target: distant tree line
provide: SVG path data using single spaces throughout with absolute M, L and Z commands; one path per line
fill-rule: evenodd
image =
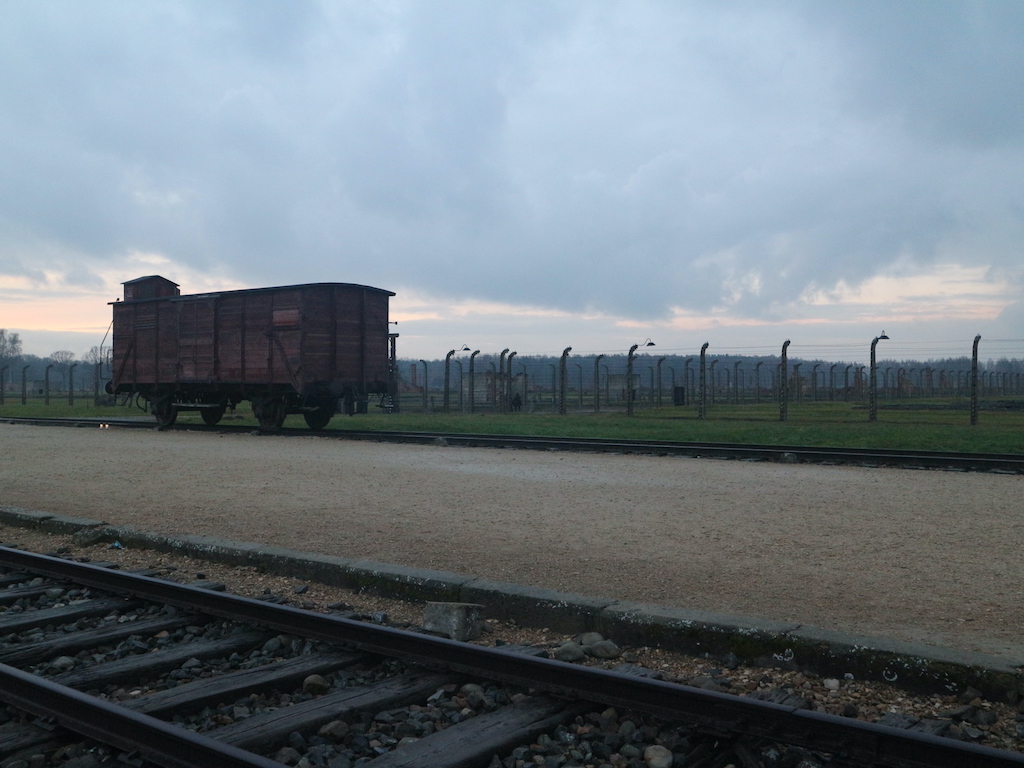
M 67 390 L 69 373 L 73 364 L 77 364 L 88 371 L 75 374 L 76 389 L 81 388 L 92 389 L 96 363 L 105 362 L 101 348 L 97 346 L 93 347 L 78 360 L 73 352 L 66 350 L 58 350 L 45 357 L 23 353 L 22 341 L 19 334 L 0 328 L 0 368 L 2 372 L 0 379 L 0 385 L 8 391 L 20 391 L 23 372 L 27 381 L 36 382 L 44 380 L 47 366 L 52 366 L 50 374 L 51 387 L 55 390 Z

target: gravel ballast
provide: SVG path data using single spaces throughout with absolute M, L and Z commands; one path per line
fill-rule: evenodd
M 1024 734 L 1024 703 L 1017 694 L 989 699 L 967 684 L 928 693 L 913 693 L 891 684 L 866 680 L 849 673 L 833 677 L 799 669 L 792 658 L 769 659 L 754 666 L 742 664 L 733 653 L 715 657 L 674 653 L 644 644 L 622 646 L 596 632 L 586 632 L 573 637 L 537 627 L 523 627 L 514 622 L 486 620 L 476 644 L 516 646 L 535 654 L 637 674 L 698 687 L 866 721 L 926 729 L 930 732 L 999 748 L 1021 751 Z M 82 543 L 91 538 L 92 527 L 80 528 L 78 533 L 50 533 L 37 527 L 0 525 L 0 542 L 8 546 L 50 553 L 84 562 L 107 562 L 123 569 L 145 569 L 162 578 L 190 583 L 196 580 L 223 585 L 231 592 L 313 611 L 335 612 L 354 619 L 414 630 L 427 624 L 426 606 L 281 575 L 269 574 L 251 566 L 229 566 L 176 552 L 171 554 L 114 543 Z M 620 721 L 610 709 L 595 721 L 577 721 L 577 737 L 588 742 L 597 737 L 605 746 L 565 740 L 565 733 L 551 733 L 552 745 L 537 744 L 525 751 L 550 757 L 550 746 L 558 743 L 560 752 L 587 754 L 620 750 L 624 742 L 614 738 L 629 718 L 636 726 L 652 724 L 645 718 L 625 713 Z M 187 642 L 195 627 L 172 631 L 134 637 L 112 652 L 146 652 L 149 643 Z M 260 698 L 225 708 L 199 714 L 227 725 L 265 705 Z M 689 754 L 705 748 L 686 735 L 686 726 L 680 732 L 658 734 L 658 743 Z M 304 642 L 283 634 L 266 642 L 257 656 L 295 652 Z M 8 602 L 0 611 L 30 610 L 66 598 L 61 589 L 53 589 L 36 598 L 34 605 Z M 187 661 L 169 677 L 176 680 L 193 677 L 207 667 L 192 655 L 190 643 Z M 134 686 L 119 688 L 114 684 L 106 695 L 121 702 L 138 699 L 145 691 Z M 83 520 L 40 516 L 45 527 L 72 529 Z M 57 675 L 77 666 L 80 660 L 63 657 L 50 664 Z M 374 727 L 367 748 L 376 740 L 386 747 L 396 734 Z M 331 736 L 346 741 L 342 753 L 367 740 L 347 732 Z M 715 753 L 739 750 L 741 745 L 713 737 Z M 628 739 L 638 756 L 627 765 L 647 765 L 639 755 L 646 739 Z M 508 761 L 516 767 L 530 763 L 517 749 Z M 29 638 L 11 635 L 0 642 L 23 642 Z M 101 621 L 121 621 L 116 615 L 106 615 Z M 302 687 L 307 694 L 311 679 L 307 677 Z M 310 744 L 310 755 L 322 747 Z M 79 656 L 90 661 L 88 650 Z M 460 704 L 456 711 L 469 716 Z M 575 647 L 577 654 L 564 653 Z

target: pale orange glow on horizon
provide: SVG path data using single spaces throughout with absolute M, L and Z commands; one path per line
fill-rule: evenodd
M 982 267 L 942 265 L 912 274 L 876 276 L 855 287 L 841 282 L 831 289 L 812 288 L 787 306 L 773 307 L 773 317 L 745 317 L 725 306 L 701 313 L 674 306 L 671 318 L 643 321 L 590 310 L 575 312 L 532 305 L 474 299 L 444 300 L 413 290 L 400 289 L 391 302 L 391 316 L 410 348 L 427 349 L 437 345 L 437 336 L 481 337 L 480 344 L 518 335 L 522 341 L 547 349 L 553 338 L 611 340 L 619 336 L 660 336 L 666 340 L 694 333 L 760 331 L 786 327 L 820 328 L 823 335 L 846 335 L 847 329 L 866 324 L 881 328 L 906 323 L 991 320 L 1016 299 L 1014 280 L 998 281 Z M 153 254 L 133 254 L 121 263 L 93 271 L 98 287 L 84 288 L 67 284 L 62 274 L 48 273 L 37 285 L 24 278 L 0 277 L 0 327 L 20 332 L 27 353 L 48 354 L 39 348 L 52 342 L 31 339 L 31 332 L 81 334 L 81 340 L 65 342 L 78 353 L 100 344 L 110 324 L 110 304 L 122 295 L 121 281 L 148 274 L 161 274 L 180 283 L 185 294 L 253 288 L 217 274 L 203 274 Z

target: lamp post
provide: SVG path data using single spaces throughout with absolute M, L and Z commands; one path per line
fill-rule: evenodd
M 632 384 L 633 364 L 634 354 L 639 345 L 633 344 L 630 348 L 627 355 L 626 391 L 627 399 L 627 416 L 632 416 L 634 407 L 633 402 L 633 389 Z
M 818 397 L 817 393 L 818 391 L 818 386 L 817 373 L 819 366 L 820 368 L 821 363 L 813 364 L 812 371 L 812 401 L 817 403 Z
M 883 330 L 881 334 L 872 340 L 870 348 L 870 371 L 869 394 L 869 421 L 877 421 L 877 377 L 876 354 L 876 346 L 879 340 L 888 340 L 889 338 Z
M 845 366 L 844 379 L 844 400 L 849 402 L 849 373 L 851 368 L 853 368 L 853 364 Z
M 564 416 L 567 412 L 567 404 L 566 400 L 567 394 L 567 358 L 573 347 L 566 347 L 563 351 L 560 360 L 560 386 L 559 413 Z
M 634 355 L 640 344 L 633 344 L 630 348 L 627 355 L 627 369 L 626 382 L 627 404 L 627 416 L 633 416 L 634 408 L 633 369 Z M 642 345 L 646 347 L 655 346 L 654 342 L 649 337 Z
M 755 403 L 760 405 L 760 369 L 764 362 L 765 361 L 758 361 L 755 365 Z
M 832 402 L 835 400 L 835 380 L 834 373 L 836 366 L 837 368 L 838 363 L 830 365 L 829 376 L 829 386 L 830 390 L 829 394 L 829 398 Z
M 470 356 L 469 373 L 469 410 L 471 414 L 475 412 L 475 357 L 480 353 L 480 349 L 472 352 Z
M 605 355 L 601 354 L 595 357 L 594 364 L 594 412 L 599 414 L 600 408 L 600 381 L 599 370 L 600 362 Z

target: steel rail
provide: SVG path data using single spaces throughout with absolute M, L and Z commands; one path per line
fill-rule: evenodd
M 0 699 L 17 708 L 44 718 L 52 718 L 66 729 L 140 756 L 165 768 L 281 768 L 281 763 L 217 741 L 205 736 L 61 685 L 0 663 Z
M 1024 766 L 1024 755 L 992 748 L 786 706 L 540 658 L 375 625 L 153 579 L 46 556 L 0 547 L 0 566 L 72 581 L 95 588 L 135 596 L 251 624 L 258 624 L 300 636 L 353 646 L 359 649 L 424 665 L 471 673 L 589 701 L 621 706 L 675 720 L 697 723 L 714 730 L 748 734 L 835 754 L 848 762 L 897 768 L 960 768 L 964 766 Z
M 543 436 L 402 431 L 336 430 L 318 430 L 315 435 L 326 438 L 400 443 L 431 444 L 442 438 L 447 444 L 456 446 L 637 454 L 764 461 L 853 464 L 863 466 L 879 466 L 1004 472 L 1024 475 L 1024 454 L 959 453 L 938 451 L 877 449 L 678 441 L 628 440 L 609 438 L 567 438 Z M 3 417 L 0 422 L 32 424 L 44 426 L 96 426 L 101 423 L 126 428 L 157 429 L 152 421 Z M 253 427 L 219 425 L 212 427 L 195 424 L 173 426 L 165 429 L 180 431 L 253 432 Z M 274 434 L 310 436 L 311 432 L 305 429 L 285 429 Z
M 570 438 L 481 434 L 335 430 L 329 434 L 333 437 L 384 442 L 404 442 L 431 443 L 441 438 L 449 444 L 470 447 L 507 447 L 546 450 L 573 450 L 585 452 L 612 452 L 781 461 L 789 459 L 788 454 L 797 459 L 812 463 L 835 462 L 940 468 L 1011 471 L 1024 473 L 1024 455 L 1007 454 L 956 453 L 935 451 L 871 449 L 674 441 L 630 440 L 603 438 Z

